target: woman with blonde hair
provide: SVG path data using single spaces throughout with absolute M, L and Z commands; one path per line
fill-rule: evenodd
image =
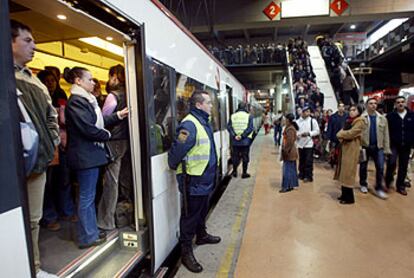
M 349 116 L 345 123 L 344 128 L 339 131 L 336 135 L 340 143 L 339 162 L 336 169 L 334 179 L 339 181 L 342 184 L 341 189 L 342 193 L 340 197 L 337 197 L 341 204 L 353 204 L 355 201 L 353 191 L 353 187 L 355 184 L 355 178 L 360 157 L 361 139 L 362 132 L 365 127 L 365 122 L 360 116 L 363 111 L 362 107 L 357 105 L 351 105 L 349 111 Z

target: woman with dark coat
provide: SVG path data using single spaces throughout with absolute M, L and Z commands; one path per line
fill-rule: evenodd
M 297 172 L 296 161 L 298 158 L 298 151 L 296 145 L 297 132 L 298 128 L 297 124 L 294 121 L 296 117 L 292 114 L 288 114 L 286 117 L 286 126 L 283 135 L 282 153 L 281 157 L 283 161 L 283 170 L 282 189 L 278 192 L 284 193 L 292 190 L 299 185 Z
M 349 116 L 345 123 L 344 128 L 339 131 L 336 135 L 340 143 L 339 162 L 336 169 L 334 179 L 340 181 L 342 194 L 338 199 L 341 204 L 350 204 L 355 203 L 353 191 L 353 187 L 355 184 L 355 179 L 360 155 L 362 131 L 366 128 L 364 120 L 360 116 L 363 110 L 362 107 L 355 105 L 351 105 L 349 112 Z
M 110 132 L 103 127 L 114 124 L 119 122 L 129 114 L 127 108 L 105 117 L 103 117 L 96 98 L 92 93 L 95 85 L 91 74 L 86 68 L 74 67 L 72 70 L 65 69 L 64 77 L 67 82 L 73 84 L 70 90 L 71 94 L 65 111 L 66 117 L 66 124 L 68 136 L 68 161 L 69 167 L 75 171 L 79 183 L 78 226 L 78 238 L 79 248 L 87 248 L 105 242 L 105 233 L 99 233 L 96 221 L 95 200 L 96 186 L 99 173 L 99 167 L 108 163 L 108 154 L 105 148 L 104 142 L 108 141 L 111 136 Z

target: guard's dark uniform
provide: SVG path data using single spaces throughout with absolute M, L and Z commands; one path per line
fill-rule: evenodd
M 233 172 L 233 176 L 237 177 L 237 169 L 240 162 L 241 157 L 243 165 L 243 172 L 242 177 L 249 177 L 249 174 L 247 174 L 247 170 L 249 161 L 249 156 L 250 146 L 252 142 L 252 134 L 254 129 L 253 122 L 253 118 L 251 115 L 243 117 L 236 117 L 239 120 L 246 121 L 244 125 L 247 127 L 241 131 L 238 131 L 239 127 L 235 127 L 232 120 L 236 114 L 244 113 L 249 114 L 245 109 L 238 109 L 232 116 L 228 123 L 227 129 L 229 131 L 232 142 L 232 150 Z M 237 135 L 241 135 L 241 140 L 236 140 Z
M 218 161 L 214 142 L 213 131 L 208 121 L 210 116 L 205 112 L 196 108 L 192 108 L 190 114 L 195 117 L 207 133 L 209 141 L 210 150 L 208 163 L 201 175 L 197 176 L 191 175 L 186 175 L 177 171 L 177 179 L 181 194 L 185 189 L 183 188 L 185 176 L 187 176 L 186 190 L 187 194 L 187 214 L 184 210 L 184 203 L 180 220 L 180 241 L 182 249 L 182 259 L 183 263 L 190 271 L 197 272 L 202 272 L 202 267 L 195 260 L 192 251 L 192 239 L 197 236 L 196 244 L 218 243 L 221 238 L 209 235 L 206 231 L 205 221 L 208 211 L 209 197 L 214 188 L 215 175 Z M 198 143 L 197 140 L 197 126 L 191 121 L 183 121 L 177 128 L 177 136 L 168 155 L 168 161 L 170 168 L 176 170 L 181 167 L 180 163 Z M 190 160 L 186 163 L 189 167 Z

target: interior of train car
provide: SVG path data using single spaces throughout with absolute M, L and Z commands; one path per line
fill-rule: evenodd
M 110 67 L 118 65 L 127 66 L 131 69 L 135 69 L 135 63 L 139 64 L 139 59 L 133 59 L 137 48 L 132 40 L 139 44 L 137 38 L 118 30 L 132 30 L 131 26 L 137 28 L 120 16 L 107 9 L 85 5 L 81 7 L 72 6 L 56 1 L 34 1 L 19 0 L 10 2 L 10 17 L 31 27 L 36 43 L 37 50 L 34 59 L 28 65 L 35 76 L 46 69 L 58 68 L 61 76 L 57 76 L 58 84 L 69 97 L 70 85 L 61 77 L 65 67 L 79 66 L 88 69 L 97 80 L 96 95 L 103 100 L 107 94 L 105 89 Z M 46 187 L 45 200 L 49 213 L 57 214 L 58 218 L 52 224 L 42 221 L 39 241 L 42 269 L 63 277 L 70 277 L 90 275 L 96 277 L 120 275 L 128 267 L 144 255 L 146 247 L 143 238 L 147 230 L 145 218 L 141 184 L 135 170 L 140 162 L 139 148 L 138 121 L 134 121 L 139 115 L 130 113 L 130 139 L 129 158 L 122 162 L 121 169 L 123 176 L 124 192 L 119 193 L 115 220 L 117 228 L 106 231 L 107 239 L 105 244 L 87 249 L 78 249 L 76 237 L 77 214 L 64 215 L 59 197 L 60 193 L 53 179 L 61 174 L 59 166 L 50 166 L 48 170 L 49 183 Z M 135 71 L 126 69 L 128 107 L 136 103 L 137 91 Z M 71 184 L 71 203 L 76 204 L 78 184 L 73 175 L 67 174 Z M 102 189 L 102 177 L 97 184 L 96 204 L 98 204 Z M 102 267 L 97 268 L 93 265 L 100 260 Z M 95 14 L 107 22 L 96 19 Z M 108 22 L 113 22 L 114 27 L 109 26 Z M 132 109 L 136 114 L 138 109 Z

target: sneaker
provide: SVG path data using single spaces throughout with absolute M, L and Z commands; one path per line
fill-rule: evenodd
M 376 196 L 384 200 L 388 198 L 388 195 L 382 190 L 380 189 L 375 191 Z
M 57 278 L 60 277 L 54 274 L 49 273 L 40 269 L 38 273 L 37 271 L 36 278 Z
M 361 192 L 365 194 L 368 193 L 368 188 L 365 186 L 361 186 L 360 189 Z

